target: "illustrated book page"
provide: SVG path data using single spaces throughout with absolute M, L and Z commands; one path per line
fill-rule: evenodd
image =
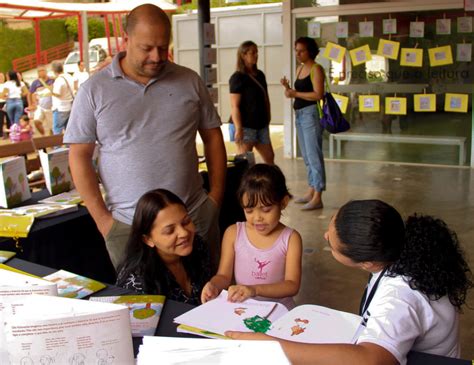
M 154 336 L 160 317 L 166 297 L 162 295 L 123 295 L 121 296 L 95 296 L 88 299 L 92 301 L 112 303 L 122 305 L 127 307 L 129 311 L 132 335 L 133 337 Z
M 107 286 L 102 283 L 92 279 L 82 276 L 64 270 L 60 270 L 56 272 L 46 276 L 43 278 L 49 281 L 56 283 L 58 287 L 58 295 L 62 297 L 81 299 L 94 293 L 105 288 Z

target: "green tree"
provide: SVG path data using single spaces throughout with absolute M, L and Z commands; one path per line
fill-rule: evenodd
M 58 180 L 61 175 L 61 173 L 58 167 L 54 167 L 51 173 L 51 177 L 54 179 L 55 183 L 54 185 L 58 185 Z
M 103 19 L 99 17 L 88 17 L 88 39 L 91 40 L 91 39 L 105 37 L 105 27 Z M 70 37 L 76 41 L 78 41 L 78 17 L 70 17 L 66 19 L 65 24 L 68 33 Z M 109 28 L 110 34 L 113 34 L 113 23 L 109 21 Z

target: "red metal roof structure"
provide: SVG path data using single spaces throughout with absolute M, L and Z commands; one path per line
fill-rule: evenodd
M 0 18 L 26 20 L 34 21 L 35 33 L 36 57 L 38 65 L 41 61 L 40 54 L 41 50 L 40 31 L 39 24 L 40 20 L 78 16 L 78 34 L 80 49 L 81 59 L 88 58 L 88 52 L 84 52 L 83 42 L 87 31 L 87 15 L 98 15 L 103 16 L 106 34 L 108 41 L 109 54 L 111 54 L 112 47 L 110 42 L 109 17 L 111 17 L 113 27 L 112 27 L 117 49 L 119 49 L 118 39 L 122 36 L 123 31 L 122 26 L 122 16 L 126 15 L 134 8 L 139 5 L 146 3 L 151 3 L 157 5 L 166 12 L 173 12 L 177 9 L 175 5 L 165 0 L 126 0 L 121 2 L 107 3 L 65 3 L 43 2 L 36 0 L 12 0 L 8 1 L 0 0 Z

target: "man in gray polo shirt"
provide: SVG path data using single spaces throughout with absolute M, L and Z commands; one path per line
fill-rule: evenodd
M 175 193 L 185 202 L 199 234 L 211 244 L 211 254 L 217 257 L 220 238 L 218 228 L 218 208 L 223 196 L 226 170 L 226 152 L 220 127 L 221 123 L 205 85 L 195 72 L 184 67 L 168 62 L 168 49 L 171 26 L 168 17 L 160 8 L 150 4 L 146 4 L 133 9 L 127 19 L 126 33 L 124 39 L 126 51 L 118 54 L 110 65 L 96 74 L 80 88 L 76 97 L 64 141 L 70 145 L 70 167 L 75 184 L 105 241 L 112 262 L 116 268 L 125 259 L 125 248 L 137 200 L 147 191 L 157 188 L 167 189 Z M 198 162 L 195 141 L 198 131 L 203 141 L 210 182 L 210 190 L 208 194 L 203 188 L 202 178 L 198 172 Z M 92 155 L 96 141 L 100 149 L 99 173 L 106 192 L 106 202 L 102 200 L 92 162 Z

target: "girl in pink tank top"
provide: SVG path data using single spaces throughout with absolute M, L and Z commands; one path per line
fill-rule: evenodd
M 280 222 L 281 212 L 287 205 L 291 196 L 286 185 L 285 177 L 276 165 L 256 164 L 244 174 L 238 190 L 238 197 L 245 214 L 246 222 L 239 222 L 227 228 L 223 238 L 221 256 L 218 272 L 204 287 L 201 296 L 202 303 L 216 298 L 223 289 L 228 289 L 228 300 L 232 302 L 241 302 L 249 298 L 264 300 L 277 301 L 285 305 L 288 309 L 292 309 L 295 305 L 292 297 L 299 292 L 301 278 L 302 242 L 300 234 Z M 236 284 L 231 286 L 233 277 Z

